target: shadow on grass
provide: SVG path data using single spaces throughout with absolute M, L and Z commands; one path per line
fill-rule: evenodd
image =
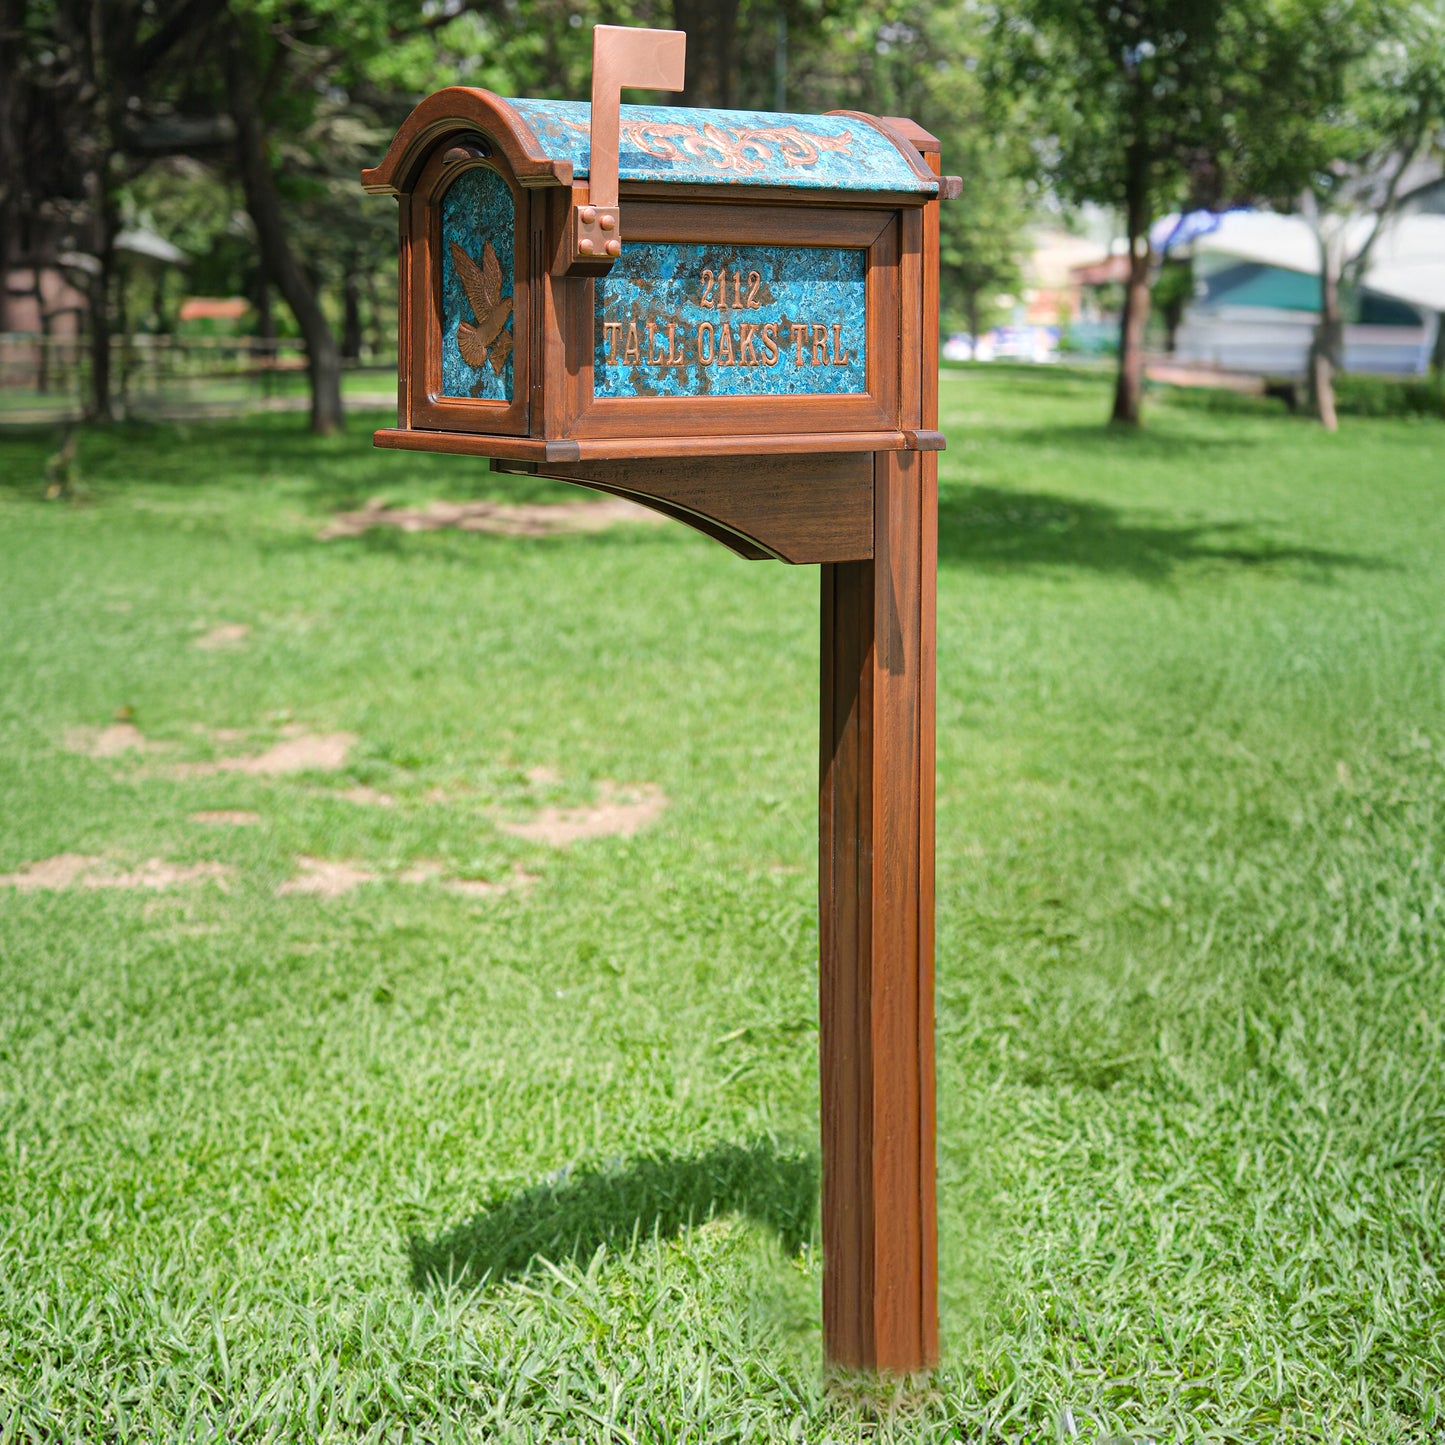
M 1337 569 L 1386 570 L 1389 564 L 1367 555 L 1284 543 L 1263 535 L 1250 523 L 1222 522 L 1176 525 L 1130 521 L 1116 508 L 1093 501 L 975 486 L 947 488 L 939 503 L 939 556 L 942 563 L 1018 568 L 1039 567 L 1076 567 L 1105 573 L 1126 574 L 1153 581 L 1165 580 L 1179 567 L 1212 563 L 1237 568 L 1278 568 L 1313 581 L 1328 581 Z
M 403 502 L 419 485 L 423 495 L 440 486 L 454 499 L 555 500 L 581 495 L 576 489 L 552 480 L 492 473 L 485 461 L 419 453 L 400 453 L 373 448 L 370 436 L 377 426 L 394 424 L 394 413 L 351 407 L 344 432 L 321 439 L 309 434 L 304 413 L 259 413 L 190 422 L 135 421 L 79 429 L 78 475 L 98 503 L 135 487 L 185 490 L 217 483 L 233 485 L 238 497 L 253 483 L 282 481 L 295 499 L 322 512 L 354 509 L 379 493 Z M 66 429 L 54 425 L 0 426 L 0 489 L 39 500 L 43 496 L 46 461 L 60 444 Z
M 785 1251 L 795 1254 L 811 1237 L 818 1192 L 818 1165 L 813 1155 L 780 1150 L 769 1142 L 722 1146 L 696 1156 L 659 1155 L 604 1168 L 567 1171 L 499 1202 L 430 1241 L 414 1236 L 409 1243 L 412 1282 L 419 1290 L 433 1283 L 495 1281 L 520 1273 L 538 1256 L 553 1261 L 590 1259 L 600 1245 L 623 1250 L 637 1238 L 670 1237 L 717 1214 L 740 1213 L 775 1230 Z
M 1064 450 L 1072 459 L 1095 458 L 1105 467 L 1131 461 L 1162 462 L 1174 468 L 1187 468 L 1190 453 L 1216 454 L 1256 449 L 1261 442 L 1257 435 L 1228 434 L 1200 435 L 1194 429 L 1183 435 L 1180 430 L 1160 427 L 1139 429 L 1102 423 L 1054 423 L 1028 426 L 994 433 L 994 440 L 1009 446 L 1018 446 L 1047 453 Z

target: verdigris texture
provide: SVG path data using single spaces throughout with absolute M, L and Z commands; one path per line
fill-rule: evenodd
M 493 170 L 481 166 L 462 173 L 442 198 L 441 256 L 442 294 L 442 389 L 445 396 L 510 401 L 513 395 L 513 380 L 514 204 L 508 184 Z
M 608 275 L 597 279 L 594 390 L 597 397 L 855 394 L 866 392 L 866 252 L 851 248 L 741 246 L 628 241 Z
M 918 176 L 896 147 L 870 124 L 851 117 L 626 105 L 620 107 L 619 180 L 794 187 L 856 191 L 936 192 L 938 183 Z M 524 118 L 548 158 L 571 161 L 576 178 L 590 174 L 590 103 L 549 100 L 511 99 L 506 101 Z

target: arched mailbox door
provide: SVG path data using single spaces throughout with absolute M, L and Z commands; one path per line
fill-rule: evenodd
M 937 203 L 958 185 L 938 173 L 938 144 L 911 122 L 847 113 L 796 115 L 617 105 L 621 84 L 681 88 L 680 34 L 596 28 L 592 104 L 505 99 L 475 88 L 448 88 L 421 102 L 363 185 L 399 200 L 400 302 L 398 425 L 375 434 L 378 446 L 477 455 L 501 470 L 534 472 L 633 497 L 706 533 L 746 557 L 822 563 L 822 643 L 820 897 L 826 1354 L 838 1364 L 912 1370 L 937 1359 L 933 1041 L 933 787 L 937 401 Z

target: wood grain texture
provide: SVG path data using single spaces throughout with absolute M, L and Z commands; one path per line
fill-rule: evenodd
M 382 449 L 435 452 L 443 454 L 536 461 L 576 461 L 580 455 L 577 443 L 566 439 L 550 441 L 525 437 L 492 437 L 469 433 L 393 428 L 382 428 L 373 433 L 373 445 Z
M 906 1372 L 932 1365 L 938 1359 L 933 1034 L 933 783 L 934 661 L 932 643 L 936 513 L 931 511 L 923 471 L 932 458 L 912 452 L 874 458 L 874 560 L 823 567 L 820 822 L 820 1036 L 823 1138 L 824 1346 L 829 1362 L 846 1367 Z
M 776 560 L 775 555 L 748 537 L 712 519 L 661 498 L 633 492 L 598 481 L 564 476 L 556 479 L 575 481 L 578 485 L 635 501 L 662 515 L 681 522 L 713 540 L 745 560 Z M 499 473 L 525 475 L 553 475 L 552 465 L 542 469 L 535 464 L 494 459 L 491 464 L 493 470 Z
M 474 133 L 483 137 L 524 186 L 568 186 L 573 178 L 571 161 L 554 161 L 543 152 L 529 126 L 506 100 L 488 91 L 471 87 L 447 87 L 426 97 L 412 111 L 397 132 L 380 164 L 361 173 L 362 188 L 373 194 L 399 194 L 414 188 L 417 172 L 434 149 Z
M 377 447 L 531 461 L 686 459 L 725 456 L 776 456 L 920 450 L 903 431 L 809 433 L 769 435 L 696 436 L 691 438 L 585 439 L 491 436 L 471 433 L 384 427 L 373 434 Z
M 413 339 L 410 311 L 410 290 L 412 266 L 412 205 L 410 196 L 400 196 L 397 201 L 398 217 L 398 427 L 409 429 L 413 422 L 411 402 L 412 391 Z
M 773 557 L 796 565 L 867 558 L 873 551 L 873 458 L 867 454 L 839 453 L 773 457 L 724 456 L 680 462 L 674 459 L 595 461 L 563 465 L 535 464 L 529 471 L 629 497 L 697 528 L 744 555 Z M 745 552 L 733 544 L 735 539 L 750 544 Z
M 833 206 L 855 212 L 869 209 L 886 211 L 922 206 L 931 202 L 934 197 L 923 192 L 831 190 L 823 188 L 772 186 L 746 188 L 748 205 L 807 208 Z M 653 200 L 669 203 L 677 202 L 730 208 L 738 204 L 740 192 L 747 184 L 712 185 L 665 182 L 630 181 L 621 183 L 621 202 Z
M 903 433 L 907 444 L 904 449 L 909 450 L 937 452 L 946 449 L 946 437 L 940 431 L 906 427 Z M 927 393 L 932 389 L 936 401 L 937 384 L 936 375 L 931 388 L 926 373 L 923 379 L 925 395 L 925 407 L 927 403 Z
M 937 1303 L 936 1118 L 934 1015 L 937 489 L 938 220 L 936 200 L 920 212 L 901 212 L 898 323 L 899 421 L 914 450 L 874 454 L 874 558 L 823 567 L 821 590 L 820 847 L 820 1037 L 823 1142 L 824 1351 L 834 1366 L 905 1373 L 932 1366 L 939 1358 Z M 937 152 L 919 154 L 936 173 Z

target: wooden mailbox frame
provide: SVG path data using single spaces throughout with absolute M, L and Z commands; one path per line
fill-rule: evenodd
M 406 379 L 407 413 L 413 425 L 436 430 L 479 430 L 498 435 L 525 435 L 529 429 L 532 361 L 530 295 L 534 288 L 530 268 L 518 265 L 514 269 L 513 321 L 515 340 L 513 350 L 513 401 L 445 397 L 441 391 L 441 259 L 438 244 L 425 244 L 411 248 L 406 304 L 402 312 L 411 341 Z M 438 208 L 446 191 L 466 172 L 484 168 L 499 176 L 511 192 L 514 208 L 514 255 L 524 257 L 528 243 L 530 198 L 502 164 L 494 163 L 489 154 L 462 160 L 447 160 L 451 144 L 436 145 L 421 170 L 414 191 L 400 203 L 410 209 L 408 234 L 428 236 L 430 214 Z
M 540 474 L 632 498 L 698 529 L 744 557 L 821 564 L 819 886 L 825 1356 L 832 1365 L 906 1372 L 938 1360 L 934 1041 L 934 815 L 938 397 L 938 204 L 958 187 L 940 174 L 938 141 L 908 120 L 843 113 L 883 133 L 929 187 L 921 192 L 854 192 L 624 181 L 601 215 L 568 162 L 550 158 L 504 102 L 484 91 L 453 87 L 422 101 L 363 185 L 400 199 L 401 301 L 398 426 L 376 433 L 377 445 L 489 457 L 497 470 Z M 860 248 L 868 252 L 866 392 L 841 395 L 602 398 L 593 396 L 594 276 L 610 263 L 578 236 L 614 236 L 620 220 L 621 244 L 656 241 Z M 497 169 L 511 186 L 516 212 L 513 401 L 506 403 L 439 397 L 439 199 L 458 174 L 477 164 Z

